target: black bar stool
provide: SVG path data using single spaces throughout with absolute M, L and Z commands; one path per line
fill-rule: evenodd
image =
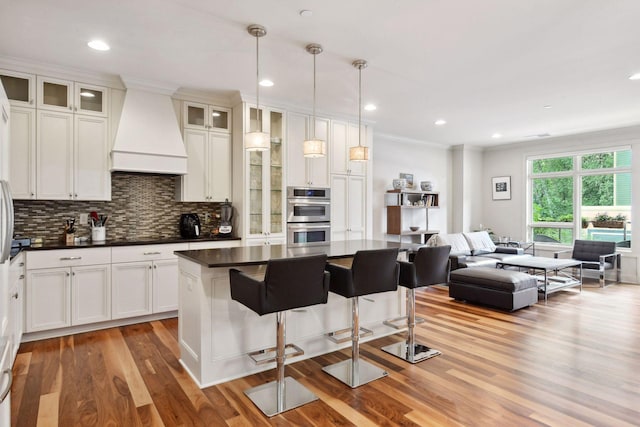
M 330 291 L 351 299 L 352 307 L 352 328 L 328 334 L 330 339 L 335 342 L 347 342 L 349 338 L 337 339 L 335 335 L 351 331 L 352 353 L 351 359 L 324 367 L 323 370 L 353 388 L 354 388 L 389 374 L 385 371 L 368 362 L 359 359 L 359 338 L 373 333 L 359 326 L 359 296 L 397 290 L 399 271 L 397 259 L 398 248 L 371 250 L 358 251 L 354 256 L 351 269 L 338 265 L 328 263 L 326 268 L 331 274 Z M 362 329 L 366 334 L 359 334 Z
M 268 260 L 264 281 L 255 280 L 237 269 L 230 269 L 230 286 L 232 299 L 244 305 L 261 316 L 270 313 L 276 313 L 276 326 L 277 330 L 276 347 L 251 353 L 250 357 L 258 364 L 276 361 L 276 380 L 244 391 L 244 392 L 263 413 L 270 417 L 318 399 L 314 394 L 294 379 L 285 375 L 286 348 L 292 348 L 296 351 L 289 357 L 305 354 L 300 348 L 291 344 L 286 345 L 285 316 L 286 310 L 327 303 L 329 287 L 329 274 L 325 270 L 327 256 L 323 254 L 289 259 Z M 257 358 L 257 356 L 275 352 L 275 358 Z
M 441 352 L 422 344 L 416 343 L 415 338 L 415 329 L 416 323 L 422 323 L 425 319 L 415 319 L 415 289 L 421 287 L 444 283 L 448 282 L 450 266 L 449 257 L 451 246 L 440 246 L 438 247 L 421 247 L 412 262 L 400 262 L 400 274 L 399 285 L 407 288 L 407 316 L 383 322 L 398 329 L 408 327 L 406 342 L 400 342 L 383 347 L 382 350 L 412 363 L 416 363 L 441 354 Z M 406 323 L 399 327 L 396 322 L 406 319 Z

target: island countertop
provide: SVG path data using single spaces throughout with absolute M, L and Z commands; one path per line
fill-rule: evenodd
M 266 245 L 194 250 L 176 251 L 175 254 L 181 258 L 197 263 L 202 266 L 210 268 L 265 264 L 271 259 L 278 259 L 320 254 L 325 254 L 330 258 L 342 258 L 354 255 L 357 251 L 390 248 L 398 248 L 400 252 L 414 250 L 420 245 L 386 241 L 369 240 L 333 241 L 325 245 L 311 246 L 301 246 L 295 247 L 284 245 Z

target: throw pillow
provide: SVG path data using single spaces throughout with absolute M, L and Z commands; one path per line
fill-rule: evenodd
M 470 248 L 473 255 L 479 255 L 484 254 L 491 253 L 495 252 L 496 248 L 487 231 L 482 231 L 478 232 L 463 233 L 463 234 L 468 243 Z
M 451 234 L 438 234 L 433 236 L 427 241 L 426 246 L 444 246 L 448 245 L 452 247 L 450 253 L 452 255 L 471 255 L 471 249 L 468 244 L 464 236 L 460 233 L 455 233 Z

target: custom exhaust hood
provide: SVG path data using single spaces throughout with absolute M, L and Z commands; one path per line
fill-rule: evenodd
M 182 175 L 187 174 L 187 156 L 179 126 L 170 96 L 176 91 L 158 86 L 151 87 L 146 83 L 122 77 L 127 89 L 125 96 L 120 120 L 111 154 L 112 158 L 112 171 L 120 171 Z

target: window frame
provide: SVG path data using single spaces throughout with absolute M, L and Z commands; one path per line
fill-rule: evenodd
M 621 151 L 630 151 L 633 157 L 632 145 L 612 147 L 556 153 L 539 154 L 526 156 L 526 192 L 527 196 L 526 203 L 526 235 L 528 241 L 533 241 L 533 228 L 549 228 L 572 229 L 574 240 L 580 236 L 582 225 L 581 213 L 582 201 L 582 178 L 586 176 L 627 173 L 633 177 L 632 164 L 628 166 L 596 169 L 582 169 L 582 156 L 603 153 L 609 153 Z M 567 222 L 533 222 L 533 179 L 548 178 L 561 178 L 564 177 L 573 177 L 573 223 Z M 573 157 L 573 169 L 568 171 L 533 173 L 533 164 L 535 160 L 556 158 Z M 564 243 L 538 242 L 555 246 L 563 246 Z

